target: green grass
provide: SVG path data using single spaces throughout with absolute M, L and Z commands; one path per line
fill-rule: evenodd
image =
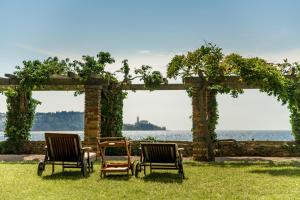
M 62 173 L 60 166 L 56 166 L 56 173 L 51 176 L 51 166 L 47 165 L 42 177 L 38 177 L 36 173 L 37 167 L 37 163 L 0 163 L 0 199 L 56 199 L 133 199 L 300 199 L 300 163 L 294 163 L 218 163 L 211 164 L 194 162 L 184 162 L 185 173 L 187 178 L 183 180 L 180 179 L 175 171 L 167 172 L 158 172 L 144 177 L 143 174 L 140 178 L 121 176 L 112 176 L 102 179 L 100 178 L 99 165 L 94 166 L 96 169 L 87 179 L 82 176 L 79 169 L 70 169 Z

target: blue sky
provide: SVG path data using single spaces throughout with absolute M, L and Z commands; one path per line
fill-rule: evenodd
M 85 54 L 94 55 L 99 51 L 110 51 L 117 61 L 111 68 L 116 69 L 124 58 L 128 58 L 132 67 L 138 67 L 143 64 L 148 64 L 164 72 L 168 61 L 177 53 L 184 53 L 198 47 L 206 41 L 213 42 L 222 47 L 225 53 L 236 52 L 246 56 L 260 56 L 272 61 L 281 61 L 284 57 L 294 61 L 299 59 L 300 51 L 300 36 L 299 15 L 300 2 L 295 0 L 221 0 L 199 1 L 153 0 L 149 1 L 125 0 L 96 1 L 60 0 L 42 1 L 38 0 L 0 0 L 0 77 L 5 73 L 13 73 L 15 65 L 20 65 L 23 60 L 36 59 L 43 59 L 50 56 L 68 57 L 72 59 L 78 59 Z M 219 96 L 221 120 L 218 129 L 289 129 L 288 111 L 272 98 L 254 91 L 250 91 L 237 100 L 233 100 L 226 96 Z M 141 92 L 136 94 L 131 93 L 125 102 L 124 115 L 124 122 L 131 122 L 135 120 L 136 115 L 162 125 L 175 129 L 188 129 L 192 126 L 189 117 L 191 111 L 189 98 L 183 92 L 153 93 Z M 83 97 L 73 98 L 71 93 L 35 93 L 36 97 L 42 99 L 44 103 L 38 111 L 52 111 L 64 109 L 71 110 L 83 110 Z M 5 99 L 2 95 L 0 99 L 0 112 L 5 110 Z M 177 116 L 172 113 L 175 107 L 178 111 Z M 257 101 L 262 104 L 252 103 Z M 249 126 L 249 121 L 254 120 Z

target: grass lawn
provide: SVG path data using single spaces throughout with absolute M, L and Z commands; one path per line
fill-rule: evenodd
M 184 163 L 185 172 L 187 179 L 181 180 L 178 176 L 175 171 L 165 172 L 158 172 L 144 177 L 143 175 L 139 178 L 132 177 L 128 179 L 126 176 L 108 176 L 107 178 L 101 179 L 99 175 L 99 165 L 94 166 L 96 169 L 87 179 L 82 176 L 79 169 L 68 169 L 62 174 L 60 166 L 56 166 L 56 173 L 51 176 L 51 166 L 47 165 L 42 177 L 37 177 L 37 163 L 0 163 L 0 199 L 56 199 L 134 199 L 300 199 L 300 163 L 250 163 L 250 164 L 231 162 L 209 164 L 190 161 Z

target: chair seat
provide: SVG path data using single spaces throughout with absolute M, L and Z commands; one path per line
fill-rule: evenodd
M 88 153 L 89 153 L 89 157 L 90 161 L 95 161 L 96 159 L 96 153 L 92 152 L 86 152 L 84 154 L 84 159 L 87 160 L 88 158 Z
M 105 167 L 107 168 L 102 168 L 101 171 L 110 172 L 125 172 L 129 170 L 129 167 Z

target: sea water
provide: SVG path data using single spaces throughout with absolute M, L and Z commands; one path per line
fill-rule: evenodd
M 294 141 L 294 138 L 290 130 L 217 130 L 217 139 L 234 139 L 238 141 L 248 141 L 252 140 L 257 141 Z M 140 140 L 150 136 L 155 138 L 161 141 L 192 141 L 192 132 L 187 130 L 169 130 L 165 131 L 123 131 L 123 136 L 124 136 L 133 140 Z M 35 141 L 40 141 L 44 140 L 44 132 L 54 132 L 56 131 L 32 131 L 30 140 Z M 79 134 L 83 141 L 84 136 L 83 131 L 58 131 L 61 133 L 74 133 Z M 5 141 L 4 133 L 0 131 L 0 141 Z

